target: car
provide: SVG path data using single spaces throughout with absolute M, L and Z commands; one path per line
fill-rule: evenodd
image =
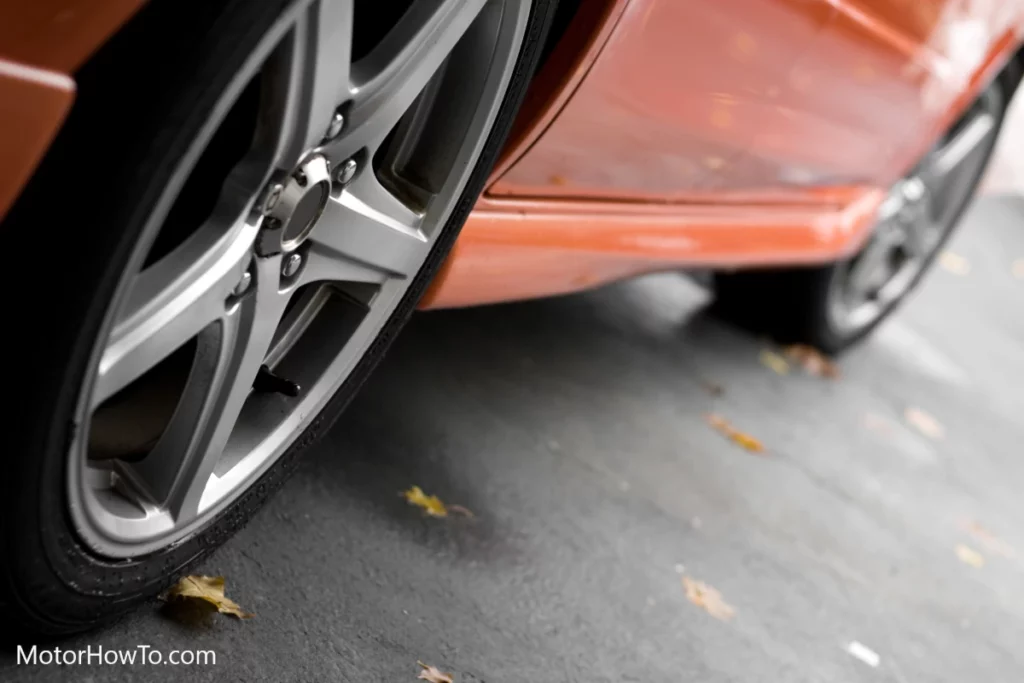
M 0 513 L 0 622 L 5 633 L 61 635 L 103 624 L 159 593 L 245 525 L 346 406 L 414 310 L 475 305 L 573 292 L 654 270 L 709 270 L 718 315 L 744 327 L 836 354 L 864 337 L 907 297 L 950 235 L 978 185 L 1023 70 L 1024 0 L 966 4 L 947 0 L 107 0 L 76 4 L 39 0 L 0 6 L 0 213 L 8 242 L 5 441 Z

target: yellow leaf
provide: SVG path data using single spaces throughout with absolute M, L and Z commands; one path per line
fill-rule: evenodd
M 910 407 L 906 409 L 904 416 L 907 422 L 921 433 L 930 438 L 936 440 L 942 439 L 945 434 L 945 428 L 938 420 L 922 410 L 917 408 Z
M 704 609 L 714 617 L 724 621 L 729 621 L 735 614 L 734 608 L 725 602 L 720 592 L 703 582 L 692 579 L 686 575 L 681 578 L 688 599 L 694 604 Z
M 1016 553 L 1013 547 L 1008 543 L 977 522 L 972 522 L 966 526 L 968 531 L 974 535 L 988 550 L 998 555 L 1009 558 L 1015 557 Z
M 841 375 L 839 369 L 832 360 L 813 347 L 801 343 L 785 347 L 784 352 L 787 357 L 799 365 L 808 373 L 820 377 L 836 379 Z
M 419 666 L 423 669 L 416 678 L 428 681 L 428 683 L 453 683 L 453 679 L 451 674 L 442 672 L 433 666 L 425 664 L 421 661 L 418 661 Z
M 962 544 L 958 544 L 955 548 L 956 556 L 963 562 L 975 568 L 982 568 L 985 564 L 985 560 L 983 556 L 972 548 Z
M 708 414 L 705 417 L 709 425 L 738 445 L 749 451 L 759 453 L 764 451 L 764 446 L 759 440 L 733 427 L 726 419 L 719 415 L 715 414 Z
M 768 350 L 762 350 L 759 357 L 761 364 L 768 368 L 779 375 L 785 375 L 789 373 L 790 367 L 787 360 L 775 352 Z
M 213 577 L 192 575 L 184 577 L 160 597 L 166 602 L 182 601 L 197 602 L 209 605 L 221 613 L 231 615 L 241 619 L 251 618 L 256 615 L 245 611 L 237 604 L 225 596 L 225 579 L 220 576 Z
M 939 262 L 942 267 L 953 274 L 962 276 L 967 275 L 970 271 L 970 264 L 967 259 L 951 251 L 943 251 L 939 257 Z
M 419 487 L 414 485 L 409 489 L 401 494 L 410 504 L 421 507 L 429 516 L 440 517 L 446 517 L 448 513 L 447 509 L 444 504 L 437 496 L 433 495 L 427 496 Z

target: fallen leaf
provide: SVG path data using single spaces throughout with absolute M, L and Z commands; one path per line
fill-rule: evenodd
M 770 350 L 762 350 L 759 357 L 760 363 L 779 375 L 785 375 L 789 373 L 790 367 L 788 361 L 780 355 Z
M 985 545 L 987 549 L 994 553 L 1008 558 L 1012 558 L 1016 556 L 1016 552 L 1010 544 L 997 536 L 977 522 L 972 522 L 966 526 L 968 530 Z
M 868 665 L 874 668 L 878 667 L 880 663 L 880 656 L 874 651 L 861 643 L 857 641 L 853 641 L 846 646 L 847 653 Z
M 906 408 L 904 415 L 905 420 L 922 434 L 932 439 L 937 440 L 942 439 L 945 434 L 945 428 L 938 420 L 922 410 L 914 407 Z
M 726 419 L 719 415 L 715 414 L 709 414 L 705 416 L 708 423 L 714 428 L 722 434 L 738 445 L 749 451 L 759 453 L 764 452 L 764 446 L 759 440 L 733 427 Z
M 425 664 L 421 661 L 417 662 L 422 669 L 417 678 L 428 681 L 430 683 L 453 683 L 453 679 L 451 674 L 442 672 L 433 666 Z
M 180 581 L 165 592 L 161 597 L 165 602 L 185 601 L 196 602 L 208 605 L 220 613 L 231 615 L 241 619 L 251 618 L 256 615 L 245 611 L 236 603 L 225 596 L 225 577 L 218 576 L 214 577 L 194 575 L 183 577 Z
M 727 622 L 735 616 L 735 609 L 725 602 L 719 591 L 701 581 L 695 580 L 687 576 L 682 576 L 681 580 L 686 592 L 686 597 L 694 604 L 704 609 L 714 617 Z
M 703 389 L 712 396 L 717 397 L 721 396 L 726 392 L 723 386 L 710 380 L 702 379 L 700 383 Z
M 985 560 L 983 556 L 975 550 L 963 544 L 958 544 L 955 548 L 955 552 L 958 558 L 964 563 L 976 568 L 982 568 L 985 564 Z
M 962 276 L 967 275 L 970 271 L 970 264 L 967 259 L 951 251 L 943 251 L 939 257 L 939 262 L 942 267 L 953 274 Z
M 841 374 L 837 365 L 830 359 L 812 346 L 801 344 L 796 344 L 785 347 L 784 352 L 785 356 L 802 367 L 806 372 L 815 376 L 831 379 L 837 379 Z
M 421 507 L 427 515 L 435 517 L 447 517 L 448 511 L 443 502 L 435 495 L 427 496 L 420 487 L 414 485 L 409 489 L 401 494 L 410 504 Z
M 471 519 L 475 517 L 474 513 L 467 508 L 463 506 L 455 504 L 446 506 L 448 511 L 454 514 L 459 514 Z
M 1024 279 L 1024 259 L 1017 259 L 1013 261 L 1011 268 L 1012 275 L 1016 278 L 1020 279 Z

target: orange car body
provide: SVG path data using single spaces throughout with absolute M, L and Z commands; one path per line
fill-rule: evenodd
M 578 14 L 534 81 L 507 147 L 446 265 L 425 298 L 424 307 L 462 306 L 570 292 L 639 273 L 682 267 L 732 268 L 834 261 L 855 252 L 872 228 L 874 213 L 889 184 L 904 174 L 1020 49 L 1024 33 L 1024 0 L 582 0 Z M 143 0 L 39 0 L 0 6 L 0 216 L 13 201 L 56 134 L 74 96 L 73 71 L 142 5 Z

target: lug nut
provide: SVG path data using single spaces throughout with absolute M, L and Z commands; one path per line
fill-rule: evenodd
M 335 175 L 335 179 L 338 184 L 342 186 L 347 185 L 353 178 L 358 168 L 357 162 L 353 159 L 348 159 L 340 165 Z
M 333 115 L 325 135 L 325 139 L 328 140 L 332 139 L 338 135 L 343 129 L 345 122 L 345 117 L 338 109 Z
M 284 189 L 283 185 L 279 183 L 275 183 L 269 186 L 263 199 L 260 210 L 263 215 L 267 215 L 272 211 L 279 201 Z
M 247 269 L 233 290 L 233 294 L 236 296 L 240 296 L 246 292 L 250 288 L 252 281 L 252 273 Z
M 282 267 L 282 275 L 287 278 L 294 276 L 298 271 L 302 264 L 302 256 L 297 253 L 292 253 L 285 257 Z
M 902 194 L 905 200 L 909 202 L 917 202 L 924 198 L 927 190 L 923 181 L 919 178 L 914 177 L 908 180 L 902 185 Z

